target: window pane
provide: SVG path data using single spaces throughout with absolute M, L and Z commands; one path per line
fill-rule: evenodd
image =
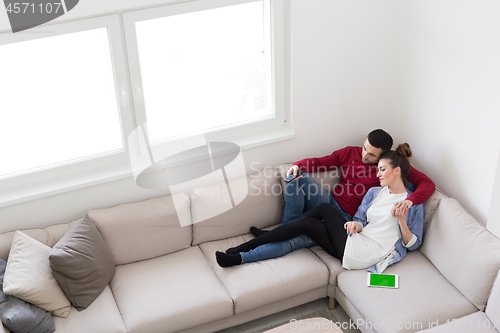
M 270 79 L 266 62 L 267 43 L 265 38 L 263 1 L 137 22 L 136 27 L 141 73 L 150 140 L 154 141 L 218 127 L 267 116 L 272 116 L 265 79 Z
M 2 158 L 0 165 L 0 176 L 122 149 L 123 143 L 107 32 L 106 28 L 92 30 L 4 45 L 0 46 L 0 143 Z

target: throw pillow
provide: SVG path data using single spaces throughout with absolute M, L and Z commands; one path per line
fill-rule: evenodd
M 67 317 L 71 310 L 71 306 L 57 282 L 52 273 L 48 257 L 51 250 L 51 248 L 19 231 L 16 231 L 13 239 L 11 248 L 7 262 L 3 285 L 3 292 L 9 295 L 12 295 L 37 306 L 52 313 L 53 315 L 61 317 Z
M 64 235 L 52 249 L 49 255 L 49 259 L 53 274 L 67 297 L 75 308 L 80 311 L 86 308 L 98 297 L 114 276 L 115 268 L 113 257 L 104 240 L 95 225 L 87 215 L 85 218 Z
M 36 306 L 26 302 L 12 295 L 7 295 L 3 292 L 2 287 L 7 262 L 1 259 L 0 260 L 0 317 L 2 322 L 10 331 L 18 333 L 51 333 L 55 331 L 54 321 L 50 313 Z

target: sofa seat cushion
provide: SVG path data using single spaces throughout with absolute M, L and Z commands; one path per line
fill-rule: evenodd
M 428 328 L 420 332 L 447 333 L 459 333 L 482 332 L 498 332 L 495 328 L 495 324 L 492 322 L 490 320 L 484 312 L 479 311 L 473 314 L 454 320 L 450 320 L 449 322 L 439 323 L 435 322 L 430 324 Z
M 338 275 L 338 287 L 368 323 L 372 323 L 378 333 L 385 332 L 413 332 L 426 328 L 429 322 L 437 321 L 441 323 L 468 315 L 477 311 L 476 307 L 470 302 L 451 284 L 446 280 L 425 256 L 418 251 L 410 251 L 402 261 L 391 267 L 387 268 L 384 274 L 399 274 L 399 289 L 392 289 L 367 287 L 367 270 L 355 270 L 343 272 Z M 405 328 L 405 324 L 411 326 L 410 328 Z
M 206 323 L 219 319 L 229 317 L 233 314 L 233 303 L 227 292 L 214 273 L 210 265 L 198 247 L 193 247 L 164 256 L 130 264 L 117 266 L 114 278 L 111 282 L 111 287 L 119 309 L 129 333 L 163 333 L 174 332 Z
M 346 271 L 346 269 L 342 268 L 342 264 L 340 260 L 336 258 L 329 254 L 319 246 L 315 246 L 308 249 L 313 252 L 324 264 L 327 268 L 329 272 L 329 278 L 328 282 L 329 286 L 333 287 L 337 286 L 337 275 L 341 272 Z M 281 223 L 268 227 L 262 229 L 266 230 L 270 230 L 275 228 L 281 225 Z
M 54 322 L 56 329 L 55 333 L 87 333 L 91 332 L 108 333 L 127 333 L 127 331 L 119 311 L 112 293 L 110 287 L 106 286 L 102 293 L 83 311 L 72 310 L 67 318 L 54 317 Z
M 337 278 L 338 274 L 347 270 L 342 268 L 342 264 L 340 260 L 336 258 L 329 254 L 319 246 L 316 246 L 309 249 L 326 265 L 329 272 L 329 279 L 328 284 L 331 286 L 337 286 Z
M 222 269 L 217 263 L 215 256 L 215 251 L 225 251 L 228 247 L 233 247 L 254 237 L 248 234 L 223 240 L 201 244 L 200 247 L 212 265 L 216 273 L 230 294 L 235 304 L 235 313 L 241 313 L 274 302 L 295 296 L 318 288 L 325 287 L 325 297 L 328 280 L 328 271 L 325 266 L 312 252 L 307 249 L 298 250 L 280 258 L 245 264 Z

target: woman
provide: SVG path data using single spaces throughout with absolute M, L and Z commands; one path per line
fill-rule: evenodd
M 241 253 L 249 251 L 263 244 L 288 240 L 303 234 L 309 237 L 331 255 L 341 260 L 343 268 L 352 269 L 359 269 L 370 268 L 374 272 L 381 272 L 387 267 L 402 259 L 406 254 L 407 249 L 413 250 L 420 246 L 423 226 L 423 205 L 415 205 L 410 208 L 400 203 L 411 193 L 405 187 L 407 177 L 411 167 L 408 159 L 411 155 L 410 146 L 406 143 L 398 146 L 397 150 L 384 153 L 379 158 L 377 178 L 379 178 L 381 187 L 373 187 L 366 194 L 352 221 L 347 222 L 338 211 L 328 204 L 323 204 L 305 213 L 297 219 L 267 232 L 252 227 L 252 233 L 261 235 L 236 247 L 228 249 L 225 253 L 217 251 L 215 256 L 220 267 L 227 267 L 241 264 Z

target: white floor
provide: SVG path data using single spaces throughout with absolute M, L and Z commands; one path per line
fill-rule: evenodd
M 316 312 L 328 311 L 337 322 L 343 323 L 350 323 L 350 318 L 340 306 L 337 302 L 336 307 L 333 311 L 328 310 L 328 298 L 324 298 L 287 310 L 240 325 L 216 332 L 214 333 L 252 333 L 259 332 L 271 326 L 286 322 L 290 322 L 290 320 L 305 316 L 307 316 Z M 356 329 L 343 329 L 343 333 L 360 333 L 360 331 Z M 347 324 L 344 327 L 350 326 Z

